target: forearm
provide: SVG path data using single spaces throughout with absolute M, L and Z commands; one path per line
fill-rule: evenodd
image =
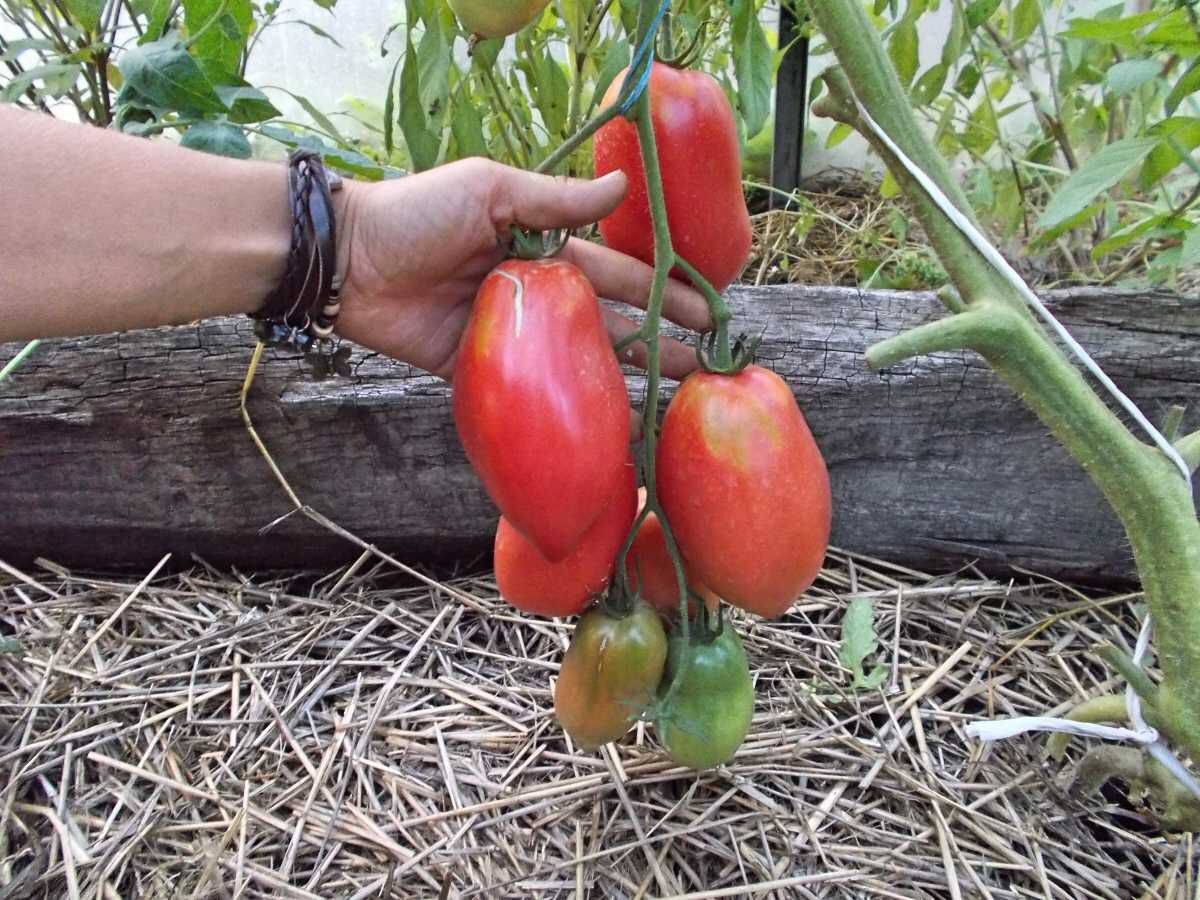
M 247 312 L 257 308 L 282 276 L 290 240 L 286 174 L 280 165 L 225 159 L 172 145 L 60 122 L 0 105 L 0 145 L 5 151 L 0 190 L 0 341 L 113 331 L 184 322 L 215 315 Z

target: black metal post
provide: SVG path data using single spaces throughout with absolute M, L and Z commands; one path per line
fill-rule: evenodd
M 789 194 L 799 188 L 806 126 L 809 41 L 807 34 L 798 37 L 799 25 L 789 0 L 781 0 L 779 18 L 778 40 L 780 47 L 789 47 L 781 61 L 777 72 L 774 119 L 774 135 L 771 164 L 771 184 L 776 190 Z M 787 206 L 787 197 L 772 192 L 769 204 L 773 209 Z

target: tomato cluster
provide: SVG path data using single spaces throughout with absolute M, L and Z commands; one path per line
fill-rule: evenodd
M 555 686 L 555 711 L 565 731 L 585 750 L 620 738 L 638 718 L 652 719 L 668 755 L 681 765 L 704 769 L 730 760 L 750 728 L 754 690 L 741 640 L 720 610 L 720 599 L 760 616 L 779 617 L 814 580 L 824 557 L 830 526 L 830 493 L 824 462 L 789 387 L 776 374 L 746 362 L 686 378 L 665 413 L 655 455 L 643 461 L 656 472 L 657 498 L 638 488 L 631 450 L 630 407 L 625 381 L 608 339 L 595 291 L 581 271 L 561 259 L 510 260 L 499 265 L 482 283 L 460 343 L 454 377 L 454 416 L 464 450 L 501 514 L 493 547 L 500 594 L 521 611 L 548 616 L 580 615 Z M 723 93 L 709 76 L 654 65 L 649 88 L 671 236 L 678 253 L 719 290 L 736 278 L 749 252 L 749 223 L 740 185 L 733 117 Z M 595 146 L 597 172 L 620 167 L 630 175 L 631 192 L 600 229 L 610 245 L 646 259 L 654 253 L 637 133 L 619 116 L 598 131 Z M 686 595 L 686 619 L 677 618 Z

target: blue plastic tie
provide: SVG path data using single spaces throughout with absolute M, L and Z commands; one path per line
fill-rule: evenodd
M 670 0 L 663 0 L 641 43 L 636 50 L 629 69 L 622 86 L 622 92 L 629 91 L 618 107 L 618 112 L 623 115 L 628 113 L 639 99 L 647 87 L 651 70 L 652 55 L 651 50 L 661 21 L 670 5 Z M 631 89 L 627 88 L 629 79 L 637 72 L 637 80 Z

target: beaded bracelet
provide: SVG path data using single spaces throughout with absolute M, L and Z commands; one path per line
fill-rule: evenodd
M 335 173 L 328 173 L 318 153 L 305 149 L 296 149 L 288 156 L 289 206 L 292 216 L 291 243 L 284 276 L 258 311 L 250 314 L 255 320 L 255 334 L 266 344 L 290 346 L 303 352 L 310 352 L 331 336 L 340 307 L 340 279 L 337 274 L 336 245 L 336 226 L 331 193 L 342 188 L 341 178 Z

